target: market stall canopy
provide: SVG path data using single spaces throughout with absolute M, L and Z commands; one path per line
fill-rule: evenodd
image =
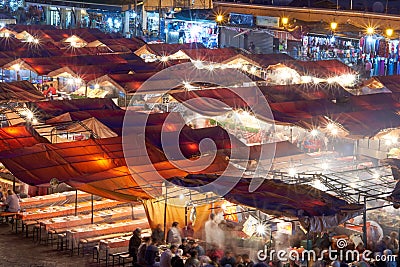
M 393 75 L 389 76 L 376 76 L 366 81 L 366 84 L 370 86 L 375 89 L 387 89 L 391 92 L 395 94 L 396 94 L 400 93 L 400 75 Z
M 324 79 L 332 78 L 337 76 L 351 74 L 356 74 L 356 71 L 349 67 L 345 64 L 337 60 L 330 60 L 308 61 L 300 61 L 292 61 L 285 63 L 288 67 L 293 69 L 298 72 L 302 76 L 311 76 Z
M 124 178 L 132 177 L 126 165 L 124 152 L 122 148 L 122 142 L 121 137 L 80 141 L 75 142 L 52 144 L 46 144 L 42 143 L 33 146 L 20 149 L 15 149 L 9 153 L 5 152 L 0 156 L 3 163 L 14 175 L 23 181 L 35 185 L 47 183 L 55 177 L 60 181 L 70 183 L 74 186 L 78 183 L 90 184 L 90 182 L 97 184 L 105 185 L 104 190 L 106 193 L 100 195 L 110 197 L 106 192 L 126 189 L 126 183 L 133 178 L 127 180 Z M 196 166 L 190 166 L 190 161 L 185 161 L 181 163 L 186 165 L 185 171 L 180 170 L 173 164 L 167 161 L 163 153 L 158 149 L 148 143 L 146 151 L 137 151 L 135 158 L 131 158 L 135 164 L 134 166 L 129 166 L 136 179 L 144 181 L 152 181 L 157 173 L 165 178 L 169 178 L 175 176 L 186 176 L 192 167 L 196 171 L 200 165 L 203 173 L 219 173 L 225 170 L 228 163 L 224 156 L 216 156 L 210 165 L 207 155 L 203 160 L 196 161 Z M 116 171 L 124 174 L 122 178 L 119 176 L 115 176 Z M 152 164 L 149 165 L 146 157 L 150 158 Z M 107 178 L 111 179 L 109 183 L 104 182 Z M 118 194 L 117 195 L 111 198 L 117 198 Z M 118 184 L 118 179 L 122 180 Z M 111 188 L 106 188 L 108 184 Z M 129 186 L 135 186 L 134 183 Z
M 400 127 L 400 116 L 396 112 L 385 110 L 365 110 L 363 111 L 333 114 L 329 117 L 337 123 L 343 126 L 349 133 L 349 137 L 358 138 L 369 137 L 373 137 L 381 131 L 387 129 L 391 129 Z
M 44 99 L 43 94 L 33 86 L 30 82 L 26 81 L 15 81 L 17 82 L 4 83 L 0 83 L 0 102 L 23 102 L 36 101 Z
M 159 131 L 162 126 L 166 118 L 168 118 L 168 127 L 174 129 L 181 129 L 178 127 L 184 124 L 184 120 L 179 113 L 156 113 L 148 114 L 131 111 L 129 111 L 129 116 L 135 116 L 139 119 L 135 120 L 127 120 L 124 122 L 126 111 L 118 109 L 116 110 L 100 110 L 96 110 L 76 111 L 65 113 L 56 117 L 50 119 L 45 122 L 48 124 L 57 124 L 66 122 L 81 121 L 88 119 L 92 117 L 95 118 L 114 132 L 120 136 L 122 135 L 123 127 L 134 130 L 135 127 L 141 127 L 140 121 L 146 119 L 146 130 L 156 127 Z M 134 124 L 136 120 L 138 123 Z
M 24 126 L 17 126 L 11 127 L 0 128 L 0 151 L 12 150 L 22 148 L 26 148 L 41 143 L 48 143 L 48 141 L 37 134 L 33 129 L 29 129 Z
M 279 180 L 267 179 L 253 192 L 249 192 L 250 179 L 241 178 L 234 188 L 227 193 L 224 197 L 227 201 L 237 204 L 255 208 L 269 214 L 281 216 L 298 217 L 302 223 L 306 228 L 314 231 L 316 225 L 308 224 L 317 218 L 325 218 L 323 230 L 339 225 L 350 218 L 358 215 L 362 211 L 363 205 L 350 204 L 343 200 L 319 190 L 309 185 L 293 184 L 289 184 Z M 217 176 L 205 175 L 189 175 L 184 178 L 177 178 L 170 180 L 177 185 L 187 187 L 195 187 L 208 184 L 218 178 Z
M 235 49 L 231 48 L 227 48 L 209 49 L 204 48 L 202 49 L 182 49 L 181 51 L 189 58 L 193 61 L 203 61 L 208 62 L 221 63 L 226 62 L 238 55 L 240 53 Z
M 96 118 L 92 117 L 73 124 L 65 129 L 69 132 L 84 132 L 89 130 L 95 135 L 100 138 L 106 138 L 117 137 L 118 135 L 111 130 L 106 126 L 96 119 Z
M 76 111 L 95 110 L 121 110 L 110 98 L 106 98 L 102 99 L 92 98 L 94 99 L 84 99 L 62 100 L 53 101 L 33 102 L 27 103 L 27 107 L 33 112 L 38 119 L 42 120 L 46 120 L 65 113 L 70 112 Z
M 136 55 L 141 56 L 147 54 L 152 54 L 156 56 L 170 56 L 176 53 L 180 50 L 187 49 L 192 50 L 192 49 L 196 50 L 201 48 L 205 49 L 205 48 L 201 43 L 179 44 L 167 44 L 161 43 L 159 44 L 146 44 L 141 47 L 137 50 L 135 52 Z

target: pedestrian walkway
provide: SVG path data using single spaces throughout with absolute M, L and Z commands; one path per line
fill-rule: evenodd
M 89 255 L 84 257 L 75 255 L 71 257 L 69 252 L 58 251 L 49 245 L 40 244 L 33 242 L 32 238 L 26 238 L 22 233 L 18 234 L 11 230 L 11 225 L 3 223 L 2 225 L 0 222 L 0 267 L 4 266 L 11 267 L 70 267 L 77 267 L 86 266 L 90 267 L 99 266 L 97 262 L 93 262 L 91 255 Z

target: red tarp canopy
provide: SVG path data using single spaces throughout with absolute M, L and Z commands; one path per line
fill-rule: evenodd
M 48 143 L 47 139 L 41 137 L 36 133 L 32 129 L 32 132 L 24 126 L 16 126 L 14 127 L 8 127 L 0 128 L 0 151 L 12 150 L 21 148 L 25 148 L 30 147 L 36 144 L 43 143 Z
M 15 81 L 17 82 L 4 83 L 0 83 L 0 101 L 7 102 L 24 102 L 35 101 L 44 99 L 43 94 L 34 87 L 30 82 L 26 81 Z
M 35 116 L 42 120 L 46 120 L 65 113 L 69 112 L 91 110 L 121 110 L 110 98 L 99 99 L 101 98 L 87 98 L 85 99 L 61 100 L 53 101 L 49 101 L 35 102 L 27 103 L 27 107 L 33 112 L 35 113 Z

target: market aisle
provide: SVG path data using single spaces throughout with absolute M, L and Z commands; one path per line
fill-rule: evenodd
M 27 238 L 20 234 L 16 234 L 11 231 L 11 226 L 9 225 L 0 223 L 0 266 L 15 267 L 63 267 L 98 266 L 98 264 L 92 262 L 92 257 L 88 255 L 84 257 L 75 255 L 71 258 L 68 254 L 70 253 L 58 251 L 50 246 L 40 245 L 34 243 L 31 237 Z

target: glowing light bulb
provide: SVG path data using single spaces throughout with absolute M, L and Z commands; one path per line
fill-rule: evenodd
M 394 32 L 393 29 L 389 28 L 387 29 L 386 30 L 386 34 L 389 38 L 390 37 L 392 36 Z
M 216 21 L 220 23 L 224 20 L 224 16 L 221 14 L 220 14 L 216 16 Z
M 287 25 L 289 21 L 289 18 L 287 17 L 282 17 L 281 20 L 282 25 Z
M 96 83 L 94 86 L 95 89 L 99 89 L 100 87 L 100 85 Z
M 338 23 L 333 21 L 334 22 L 331 22 L 330 26 L 333 31 L 337 29 Z
M 372 27 L 368 27 L 366 30 L 367 34 L 371 35 L 374 34 L 374 28 Z
M 318 130 L 314 129 L 312 129 L 310 133 L 313 137 L 316 137 L 318 134 Z

